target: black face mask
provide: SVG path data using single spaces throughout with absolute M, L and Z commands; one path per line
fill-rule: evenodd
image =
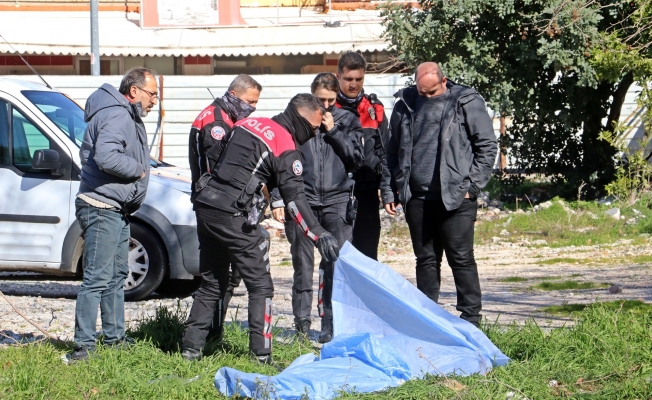
M 300 145 L 302 145 L 315 135 L 319 127 L 315 128 L 311 125 L 309 121 L 299 114 L 297 110 L 291 105 L 288 105 L 286 109 L 283 113 L 288 119 L 294 129 L 293 136 L 296 142 Z
M 333 104 L 326 108 L 326 112 L 327 111 L 331 113 L 332 113 L 332 112 L 335 107 L 335 101 Z
M 256 110 L 256 108 L 227 91 L 222 97 L 222 99 L 225 103 L 229 113 L 237 121 L 241 120 L 248 117 L 252 113 Z

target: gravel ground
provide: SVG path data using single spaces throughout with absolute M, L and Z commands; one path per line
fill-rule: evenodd
M 546 260 L 565 257 L 586 260 L 593 260 L 652 254 L 652 245 L 633 246 L 622 241 L 613 245 L 562 248 L 530 247 L 501 242 L 486 246 L 475 246 L 483 292 L 483 314 L 486 319 L 501 323 L 520 322 L 533 318 L 542 326 L 559 326 L 569 323 L 571 319 L 546 314 L 540 311 L 542 307 L 572 303 L 589 303 L 599 300 L 634 299 L 652 302 L 652 267 L 647 265 L 567 263 L 541 264 Z M 80 280 L 29 273 L 0 272 L 0 289 L 19 310 L 52 335 L 64 340 L 72 340 L 74 324 L 75 297 L 80 285 Z M 291 296 L 292 271 L 288 242 L 283 238 L 274 238 L 270 255 L 275 288 L 274 307 L 275 321 L 278 326 L 292 331 Z M 399 239 L 382 236 L 380 250 L 380 261 L 390 266 L 411 282 L 415 283 L 414 259 L 409 239 Z M 12 310 L 6 301 L 0 299 L 0 344 L 9 344 L 20 338 L 29 339 L 41 333 Z M 144 317 L 153 315 L 157 307 L 162 306 L 174 309 L 179 305 L 185 310 L 189 310 L 193 298 L 177 299 L 163 298 L 155 295 L 145 301 L 126 303 L 126 323 L 131 327 Z M 622 284 L 622 294 L 610 294 L 607 289 L 588 290 L 542 291 L 528 289 L 533 285 L 550 276 L 597 283 Z M 443 266 L 441 305 L 455 315 L 455 289 L 449 267 Z M 237 290 L 230 306 L 230 321 L 237 317 L 237 321 L 246 325 L 246 292 L 242 284 Z M 528 278 L 526 282 L 502 283 L 501 279 L 514 276 Z M 318 335 L 319 324 L 315 306 L 312 335 Z M 317 289 L 315 281 L 315 305 Z

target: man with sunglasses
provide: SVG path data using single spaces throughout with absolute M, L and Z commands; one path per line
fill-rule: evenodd
M 129 71 L 122 80 L 119 90 L 108 84 L 104 84 L 88 98 L 85 107 L 85 120 L 88 124 L 80 151 L 82 167 L 79 191 L 75 202 L 77 219 L 83 231 L 84 245 L 83 261 L 85 265 L 82 284 L 77 297 L 75 315 L 74 350 L 67 358 L 72 361 L 86 359 L 96 346 L 96 328 L 98 305 L 101 309 L 102 327 L 106 346 L 127 347 L 132 341 L 125 336 L 124 317 L 124 281 L 128 273 L 128 253 L 130 229 L 128 216 L 138 210 L 145 197 L 149 176 L 149 150 L 147 144 L 147 136 L 142 118 L 146 116 L 158 101 L 156 73 L 148 68 L 136 68 Z

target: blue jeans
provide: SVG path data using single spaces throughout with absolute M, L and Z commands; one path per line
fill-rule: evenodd
M 128 218 L 115 209 L 102 209 L 92 206 L 80 199 L 76 199 L 76 216 L 82 229 L 85 243 L 83 257 L 85 264 L 82 284 L 77 297 L 76 305 L 74 343 L 77 348 L 84 347 L 92 350 L 95 346 L 95 339 L 98 305 L 101 309 L 102 330 L 105 336 L 104 342 L 109 345 L 124 339 L 124 281 L 128 274 L 128 257 L 130 230 Z

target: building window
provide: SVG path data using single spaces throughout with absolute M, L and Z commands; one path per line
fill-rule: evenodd
M 122 57 L 100 57 L 100 75 L 122 75 L 123 73 L 124 66 Z M 90 57 L 77 57 L 76 64 L 78 75 L 91 75 L 91 70 Z

